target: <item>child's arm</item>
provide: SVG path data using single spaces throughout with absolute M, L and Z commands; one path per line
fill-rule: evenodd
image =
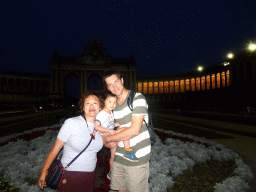
M 112 135 L 116 133 L 116 131 L 107 129 L 102 127 L 98 121 L 95 121 L 95 129 L 100 132 L 103 133 L 105 132 L 109 134 L 110 135 Z
M 126 129 L 128 127 L 124 127 L 120 128 L 120 123 L 119 122 L 115 122 L 114 124 L 116 128 L 118 125 L 118 130 L 117 128 L 116 133 L 118 133 Z
M 118 122 L 114 122 L 115 127 L 118 126 L 119 128 L 120 124 L 119 122 Z

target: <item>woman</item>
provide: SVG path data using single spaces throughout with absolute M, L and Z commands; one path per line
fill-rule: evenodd
M 103 146 L 103 142 L 102 140 L 101 133 L 94 131 L 94 123 L 96 116 L 104 104 L 104 100 L 99 96 L 92 92 L 88 92 L 85 94 L 83 94 L 79 101 L 79 105 L 80 111 L 85 114 L 79 116 L 67 119 L 62 126 L 59 132 L 56 140 L 54 145 L 48 155 L 46 159 L 43 167 L 41 171 L 41 174 L 38 180 L 38 186 L 42 189 L 47 185 L 45 181 L 46 174 L 49 167 L 63 146 L 63 155 L 61 161 L 64 167 L 78 154 L 86 147 L 89 142 L 91 138 L 90 133 L 94 133 L 95 137 L 87 149 L 70 165 L 65 172 L 61 183 L 57 191 L 59 192 L 74 191 L 78 192 L 83 191 L 92 192 L 94 187 L 95 179 L 95 170 L 97 159 L 97 152 L 101 150 Z

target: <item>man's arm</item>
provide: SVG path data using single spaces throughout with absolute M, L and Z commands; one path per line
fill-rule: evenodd
M 118 142 L 111 142 L 107 143 L 106 140 L 105 142 L 103 138 L 103 145 L 106 147 L 111 149 L 112 148 L 113 148 L 117 147 Z M 104 136 L 108 137 L 110 136 L 105 133 L 103 133 L 102 139 Z
M 102 137 L 104 141 L 104 142 L 108 143 L 111 142 L 115 142 L 128 140 L 138 135 L 139 135 L 141 128 L 143 123 L 144 115 L 132 115 L 131 124 L 131 126 L 118 133 L 114 135 L 109 136 L 103 135 Z

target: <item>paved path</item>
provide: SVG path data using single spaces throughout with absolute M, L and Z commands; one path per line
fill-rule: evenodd
M 256 136 L 255 138 L 256 132 L 256 127 L 254 126 L 231 123 L 204 119 L 173 115 L 168 114 L 168 112 L 164 114 L 152 113 L 152 116 L 166 119 L 168 121 L 172 121 L 176 123 L 180 123 L 184 125 L 190 125 L 194 126 L 197 125 L 196 128 L 197 129 L 214 132 L 218 134 L 228 135 L 232 138 L 222 138 L 208 139 L 211 141 L 221 144 L 237 153 L 252 170 L 254 175 L 253 180 L 249 184 L 251 187 L 250 192 L 256 192 Z M 214 128 L 220 128 L 217 130 Z

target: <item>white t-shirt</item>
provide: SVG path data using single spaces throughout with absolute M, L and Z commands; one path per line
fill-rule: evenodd
M 58 134 L 57 138 L 65 142 L 63 150 L 63 155 L 61 161 L 64 167 L 73 160 L 75 156 L 81 152 L 88 144 L 91 138 L 85 119 L 81 116 L 71 118 L 67 119 L 62 126 Z M 76 171 L 93 172 L 95 169 L 97 161 L 97 153 L 102 149 L 103 145 L 103 141 L 100 132 L 96 132 L 95 139 L 91 143 L 87 149 L 73 162 L 67 170 L 70 171 Z M 89 128 L 92 134 L 94 128 L 94 123 L 89 122 L 87 121 Z
M 103 110 L 101 110 L 97 115 L 95 121 L 98 121 L 100 123 L 101 127 L 111 130 L 113 130 L 115 126 L 114 123 L 114 116 L 112 110 L 111 112 L 110 110 L 111 114 L 109 114 Z

